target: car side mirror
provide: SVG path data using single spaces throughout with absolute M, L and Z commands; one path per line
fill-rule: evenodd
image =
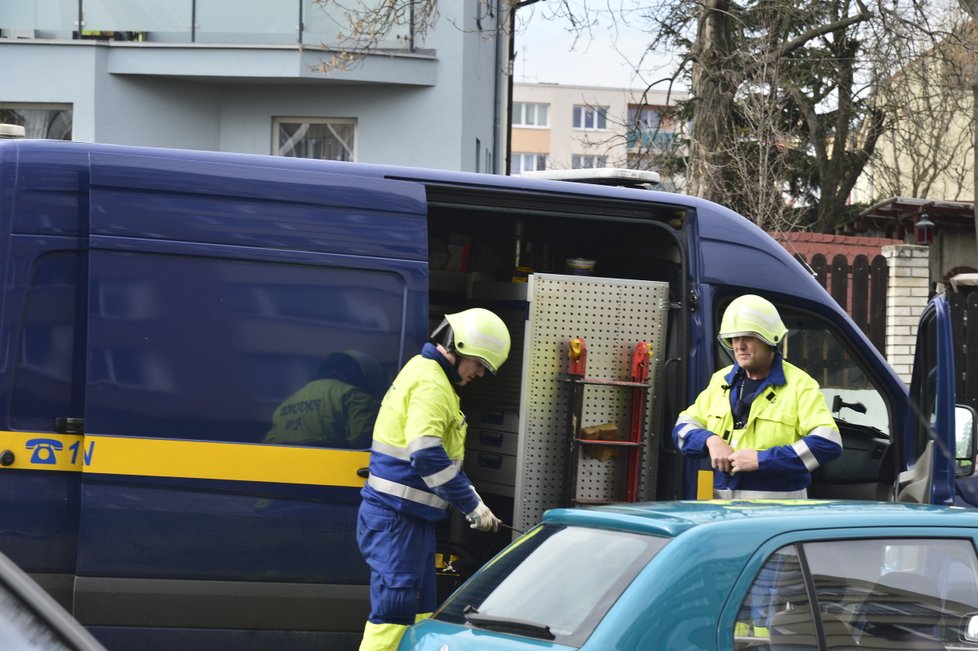
M 975 411 L 972 407 L 963 405 L 956 405 L 954 415 L 955 449 L 956 467 L 955 476 L 969 476 L 975 473 L 976 451 L 976 424 Z

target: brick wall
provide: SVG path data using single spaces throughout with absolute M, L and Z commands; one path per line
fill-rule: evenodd
M 882 247 L 882 255 L 887 259 L 889 274 L 887 297 L 886 358 L 898 375 L 909 385 L 911 377 L 919 316 L 927 304 L 929 296 L 929 251 L 927 246 L 901 244 Z
M 879 253 L 886 259 L 889 270 L 887 283 L 885 357 L 901 379 L 909 385 L 911 377 L 919 316 L 927 304 L 929 296 L 929 247 L 906 244 L 899 240 L 871 237 L 859 237 L 799 232 L 772 233 L 771 234 L 787 250 L 793 254 L 799 254 L 808 259 L 815 254 L 822 254 L 830 261 L 834 255 L 841 253 L 851 261 L 857 255 L 865 255 L 871 258 Z
M 836 254 L 841 253 L 847 256 L 850 260 L 856 256 L 861 254 L 871 258 L 880 253 L 882 246 L 902 244 L 901 240 L 877 237 L 854 236 L 838 235 L 804 232 L 772 232 L 771 235 L 788 251 L 793 254 L 800 254 L 810 260 L 812 255 L 820 253 L 830 259 Z

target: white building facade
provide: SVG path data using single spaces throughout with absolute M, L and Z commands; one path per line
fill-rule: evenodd
M 378 42 L 374 53 L 341 69 L 324 70 L 349 19 L 342 11 L 330 16 L 316 0 L 206 0 L 155 0 L 151 3 L 134 3 L 130 0 L 21 0 L 0 3 L 0 57 L 4 71 L 0 94 L 0 121 L 25 124 L 29 137 L 50 137 L 92 142 L 287 155 L 484 172 L 503 170 L 505 137 L 505 33 L 496 26 L 504 2 L 442 0 L 434 27 L 424 36 L 415 24 L 400 25 Z M 366 8 L 380 0 L 352 4 Z
M 516 83 L 513 88 L 510 173 L 516 175 L 526 171 L 546 169 L 573 169 L 593 167 L 621 167 L 655 169 L 655 153 L 657 148 L 671 146 L 676 134 L 676 127 L 663 114 L 664 109 L 686 98 L 686 91 L 674 91 L 561 85 Z

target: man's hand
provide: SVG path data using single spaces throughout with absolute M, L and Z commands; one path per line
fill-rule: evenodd
M 706 440 L 706 446 L 708 450 L 711 462 L 713 468 L 722 472 L 731 472 L 731 458 L 734 453 L 732 449 L 723 438 L 717 435 L 713 435 Z
M 471 528 L 484 532 L 497 531 L 501 520 L 495 516 L 489 508 L 480 500 L 476 509 L 465 516 L 469 523 Z
M 745 472 L 751 472 L 759 470 L 758 451 L 753 449 L 740 449 L 730 455 L 729 460 L 732 469 L 732 473 Z

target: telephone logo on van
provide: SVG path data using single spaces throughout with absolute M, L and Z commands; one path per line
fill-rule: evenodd
M 63 450 L 63 445 L 58 439 L 36 438 L 28 440 L 25 444 L 26 450 L 34 450 L 30 461 L 32 464 L 53 465 L 57 463 L 56 452 Z

